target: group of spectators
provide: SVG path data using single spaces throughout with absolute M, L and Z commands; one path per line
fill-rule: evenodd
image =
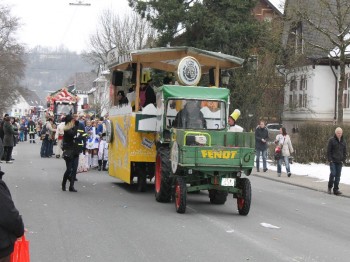
M 104 143 L 104 139 L 106 132 L 106 121 L 108 121 L 108 116 L 98 118 L 94 118 L 89 115 L 79 115 L 75 114 L 71 117 L 79 124 L 79 132 L 86 137 L 83 142 L 82 151 L 85 159 L 82 159 L 79 169 L 82 171 L 86 171 L 91 168 L 98 168 L 99 171 L 107 171 L 108 152 L 106 143 Z M 44 125 L 43 125 L 41 133 L 42 144 L 40 152 L 41 157 L 46 158 L 50 158 L 54 156 L 60 159 L 63 155 L 63 146 L 64 134 L 66 123 L 66 116 L 62 115 L 59 119 L 60 123 L 54 123 L 53 118 L 49 117 Z M 56 145 L 56 148 L 54 152 L 54 145 Z
M 40 132 L 42 125 L 41 120 L 36 118 L 30 117 L 24 117 L 20 118 L 12 117 L 7 114 L 5 114 L 1 120 L 0 118 L 0 137 L 2 141 L 3 145 L 4 151 L 1 161 L 5 161 L 6 163 L 11 164 L 15 160 L 12 156 L 12 152 L 14 147 L 20 142 L 30 141 L 30 143 L 36 143 L 36 139 L 40 136 Z
M 35 123 L 31 117 L 25 118 L 27 117 L 19 118 L 11 117 L 6 113 L 0 121 L 0 136 L 4 148 L 4 152 L 1 161 L 4 161 L 9 164 L 13 163 L 14 158 L 12 156 L 12 152 L 14 147 L 20 142 L 27 141 L 29 134 L 30 143 L 35 143 L 35 135 L 38 131 L 37 127 L 40 127 L 40 123 Z

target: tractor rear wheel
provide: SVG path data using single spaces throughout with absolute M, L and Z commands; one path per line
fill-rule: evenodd
M 186 209 L 186 205 L 187 191 L 186 184 L 184 178 L 180 177 L 176 177 L 175 182 L 175 204 L 176 212 L 179 213 L 185 213 Z
M 157 151 L 156 161 L 155 176 L 155 195 L 156 201 L 161 202 L 170 202 L 171 198 L 171 186 L 169 180 L 169 176 L 171 171 L 170 162 L 170 149 L 167 147 L 159 147 Z
M 239 196 L 237 196 L 237 203 L 238 211 L 240 215 L 248 215 L 249 211 L 250 211 L 251 199 L 251 184 L 248 178 L 242 178 L 238 180 L 237 181 L 237 186 L 240 190 L 241 188 L 242 194 Z
M 227 199 L 228 192 L 223 191 L 219 191 L 215 189 L 210 189 L 209 192 L 210 203 L 215 204 L 221 205 L 225 203 Z

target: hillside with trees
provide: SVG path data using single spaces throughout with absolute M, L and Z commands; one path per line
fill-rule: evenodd
M 46 97 L 48 92 L 57 90 L 60 88 L 74 83 L 68 82 L 76 72 L 89 72 L 94 71 L 94 67 L 83 59 L 81 55 L 63 48 L 57 49 L 52 49 L 39 46 L 26 52 L 24 59 L 26 66 L 24 76 L 20 84 L 24 87 L 34 91 L 43 99 Z

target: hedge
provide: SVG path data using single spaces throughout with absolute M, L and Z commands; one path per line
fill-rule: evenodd
M 326 157 L 328 141 L 335 133 L 336 126 L 328 124 L 316 123 L 308 123 L 300 126 L 299 127 L 298 133 L 289 134 L 291 138 L 294 151 L 294 161 L 301 163 L 327 163 L 327 155 Z M 342 125 L 340 126 L 343 130 L 343 136 L 348 146 L 347 149 L 349 153 L 350 140 L 350 125 Z M 275 145 L 270 143 L 269 150 L 269 156 L 273 156 Z M 348 152 L 348 157 L 346 162 L 349 163 L 349 154 Z M 270 138 L 272 141 L 275 137 L 270 136 Z

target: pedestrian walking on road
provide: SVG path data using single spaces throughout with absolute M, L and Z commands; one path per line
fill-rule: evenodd
M 283 128 L 280 128 L 280 132 L 281 133 L 276 136 L 275 144 L 281 148 L 282 155 L 277 161 L 277 173 L 279 177 L 281 176 L 282 162 L 284 161 L 288 178 L 289 176 L 290 178 L 291 174 L 289 159 L 290 156 L 294 151 L 290 137 L 287 133 L 285 127 L 281 127 Z
M 255 142 L 256 156 L 256 168 L 258 173 L 260 170 L 260 155 L 262 156 L 263 164 L 263 170 L 265 173 L 268 169 L 267 168 L 267 152 L 268 146 L 267 142 L 269 138 L 268 134 L 268 130 L 265 126 L 265 122 L 261 120 L 255 131 L 255 138 L 256 144 Z
M 5 173 L 0 170 L 0 224 L 0 262 L 10 262 L 10 256 L 14 249 L 14 244 L 17 238 L 23 236 L 24 232 L 24 225 L 21 217 L 12 200 L 10 192 L 6 184 L 2 179 L 3 174 Z
M 339 185 L 341 174 L 342 167 L 343 163 L 345 163 L 347 155 L 347 148 L 345 140 L 343 137 L 343 130 L 338 126 L 335 130 L 335 135 L 329 139 L 328 143 L 327 152 L 327 158 L 330 164 L 330 173 L 328 185 L 328 193 L 331 194 L 332 188 L 335 195 L 340 195 L 343 193 L 339 189 Z
M 75 182 L 78 165 L 80 151 L 82 147 L 79 144 L 81 140 L 78 137 L 78 130 L 79 122 L 74 119 L 70 114 L 65 117 L 65 122 L 63 140 L 63 157 L 65 161 L 66 165 L 66 170 L 63 176 L 62 185 L 62 190 L 66 192 L 66 184 L 69 179 L 70 183 L 69 190 L 71 192 L 78 192 L 74 187 L 74 182 Z

